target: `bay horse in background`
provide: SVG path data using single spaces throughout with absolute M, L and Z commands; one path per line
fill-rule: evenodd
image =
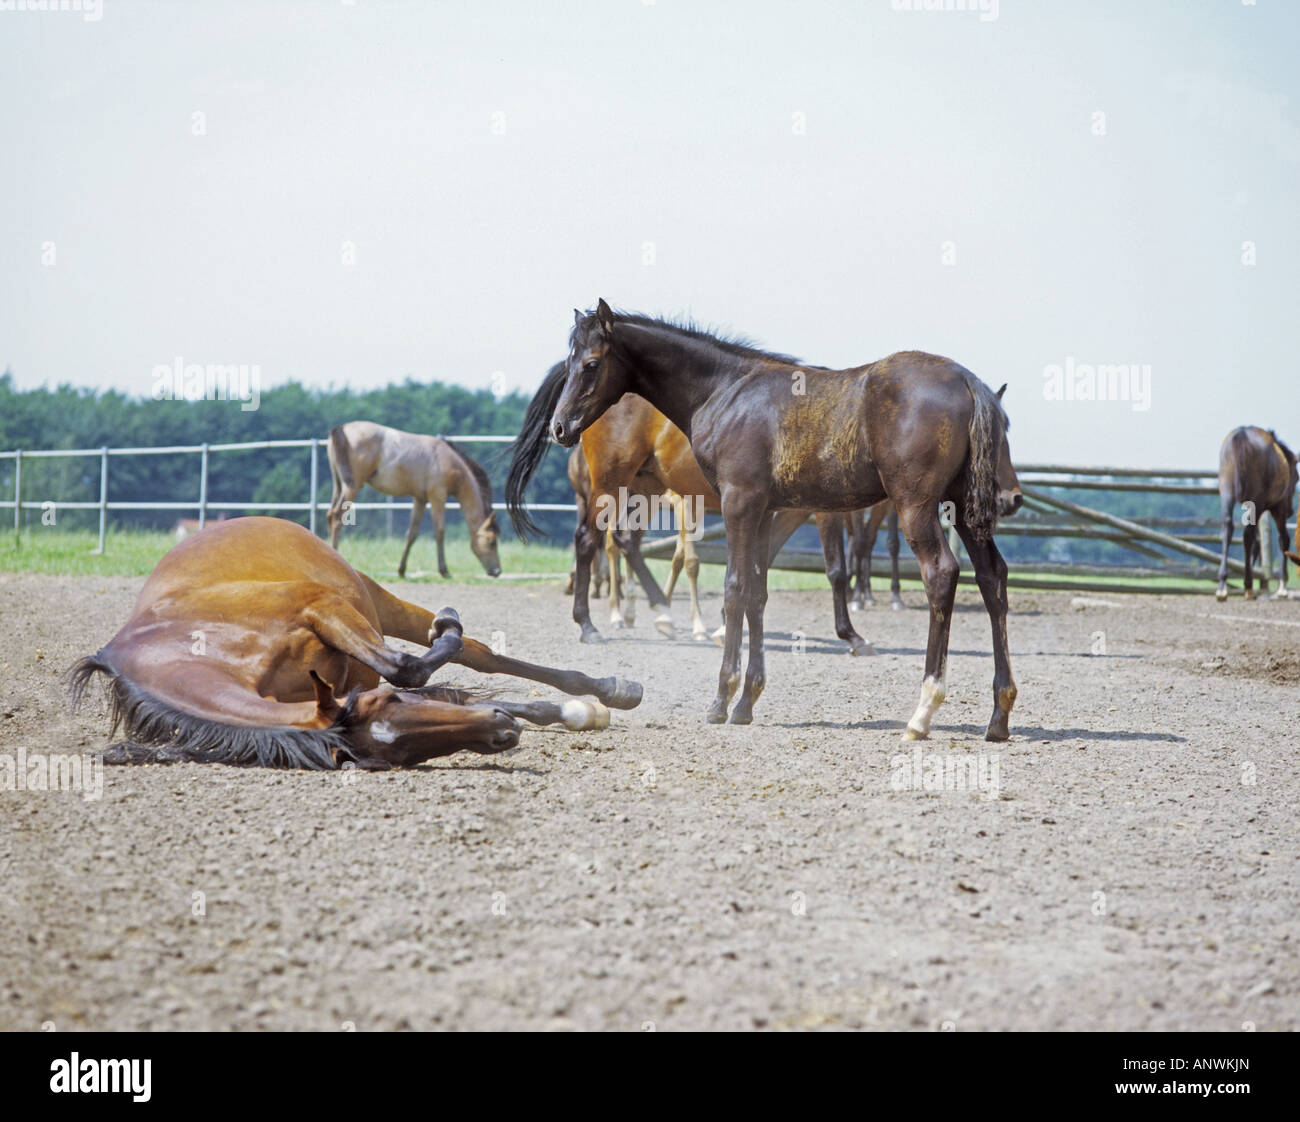
M 388 593 L 306 529 L 284 519 L 249 517 L 213 525 L 169 550 L 146 581 L 130 619 L 106 646 L 74 667 L 70 682 L 75 702 L 98 674 L 108 679 L 113 731 L 122 724 L 127 740 L 106 753 L 107 763 L 214 762 L 250 766 L 332 769 L 348 764 L 373 769 L 410 766 L 460 750 L 495 754 L 519 743 L 517 718 L 537 724 L 563 723 L 573 730 L 607 726 L 607 706 L 633 708 L 643 696 L 639 683 L 542 667 L 499 655 L 465 634 L 453 609 L 434 614 Z M 425 686 L 432 673 L 449 662 L 488 674 L 510 674 L 599 700 L 514 702 L 457 689 Z M 418 656 L 387 645 L 387 635 L 429 648 Z
M 327 446 L 334 490 L 328 515 L 331 546 L 336 547 L 346 512 L 366 483 L 382 493 L 412 499 L 412 514 L 397 574 L 404 579 L 409 554 L 418 535 L 426 506 L 430 509 L 435 535 L 438 571 L 444 579 L 450 576 L 444 552 L 445 506 L 449 496 L 455 498 L 467 523 L 470 547 L 490 577 L 499 577 L 498 527 L 493 506 L 492 487 L 486 471 L 462 449 L 445 438 L 412 433 L 366 421 L 353 421 L 331 430 Z
M 1218 477 L 1222 524 L 1221 535 L 1222 549 L 1216 597 L 1220 602 L 1227 599 L 1228 554 L 1233 534 L 1233 512 L 1236 504 L 1252 504 L 1253 515 L 1243 528 L 1244 574 L 1244 597 L 1254 599 L 1253 566 L 1260 558 L 1259 518 L 1266 512 L 1272 516 L 1280 541 L 1277 599 L 1287 597 L 1288 520 L 1294 512 L 1294 498 L 1298 479 L 1296 455 L 1272 431 L 1254 426 L 1241 426 L 1230 432 L 1221 445 Z M 1298 530 L 1296 553 L 1289 555 L 1300 565 L 1300 534 Z M 1267 593 L 1268 575 L 1261 569 L 1261 589 Z
M 948 359 L 919 352 L 902 352 L 867 365 L 841 370 L 810 370 L 793 359 L 693 327 L 614 310 L 602 299 L 593 313 L 575 312 L 565 376 L 559 385 L 544 384 L 554 440 L 569 448 L 616 402 L 629 393 L 645 398 L 688 436 L 698 465 L 721 498 L 728 553 L 724 606 L 726 637 L 716 698 L 706 714 L 711 723 L 725 722 L 738 688 L 741 694 L 729 719 L 746 724 L 767 681 L 762 644 L 772 510 L 795 509 L 850 512 L 891 498 L 898 509 L 901 530 L 918 561 L 931 610 L 921 699 L 904 732 L 909 740 L 927 737 L 934 713 L 945 697 L 948 642 L 959 569 L 940 522 L 940 503 L 951 502 L 957 531 L 968 551 L 992 625 L 994 709 L 985 733 L 989 740 L 1005 740 L 1016 694 L 1006 636 L 1006 565 L 992 538 L 999 512 L 998 461 L 1009 422 L 995 393 L 967 369 Z M 750 626 L 749 656 L 743 687 L 739 678 L 742 614 Z
M 700 468 L 685 433 L 657 407 L 631 392 L 599 415 L 580 436 L 592 494 L 617 496 L 621 486 L 630 494 L 639 475 L 653 479 L 661 496 L 672 491 L 688 506 L 701 503 L 705 511 L 722 511 L 721 498 Z M 527 410 L 509 469 L 505 501 L 517 534 L 523 539 L 540 532 L 525 508 L 525 491 L 549 446 L 552 407 L 567 375 L 566 362 L 553 365 Z M 849 643 L 852 654 L 871 654 L 875 651 L 852 626 L 847 606 L 848 571 L 844 555 L 844 522 L 842 514 L 817 515 L 832 591 L 837 636 Z M 581 627 L 581 642 L 599 642 L 602 638 L 590 620 L 588 597 L 591 562 L 599 543 L 595 504 L 590 504 L 586 521 L 580 522 L 575 533 L 576 561 L 573 618 Z M 656 627 L 670 637 L 674 632 L 669 601 L 644 562 L 637 542 L 629 542 L 628 562 L 646 592 L 651 608 L 658 612 Z M 689 534 L 678 546 L 692 590 L 693 632 L 698 639 L 708 633 L 699 614 L 696 581 L 698 563 Z M 806 511 L 787 522 L 786 537 L 807 518 Z

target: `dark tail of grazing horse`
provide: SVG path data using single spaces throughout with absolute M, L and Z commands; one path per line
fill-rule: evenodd
M 974 409 L 969 428 L 969 459 L 964 510 L 964 518 L 977 542 L 987 542 L 992 538 L 999 511 L 999 488 L 997 476 L 998 456 L 1009 423 L 1000 402 L 992 390 L 974 375 L 968 375 L 968 383 L 974 400 Z
M 330 431 L 329 438 L 328 457 L 332 472 L 337 480 L 351 488 L 354 484 L 348 456 L 348 446 L 346 438 L 341 427 L 335 427 Z
M 551 368 L 528 407 L 522 428 L 516 440 L 506 483 L 506 504 L 516 533 L 521 540 L 543 533 L 540 527 L 532 520 L 524 506 L 527 486 L 545 456 L 550 444 L 550 423 L 556 403 L 564 387 L 567 374 L 567 363 L 561 362 Z

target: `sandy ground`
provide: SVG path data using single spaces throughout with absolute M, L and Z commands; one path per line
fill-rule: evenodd
M 1010 743 L 992 747 L 981 740 L 992 697 L 987 617 L 964 588 L 955 622 L 948 698 L 917 768 L 897 738 L 918 694 L 926 615 L 878 607 L 857 618 L 882 653 L 854 660 L 832 636 L 828 593 L 774 593 L 768 609 L 770 683 L 751 728 L 705 725 L 720 658 L 716 647 L 655 636 L 646 617 L 602 647 L 580 647 L 558 586 L 405 585 L 404 595 L 434 608 L 453 602 L 472 634 L 503 630 L 511 654 L 642 679 L 647 700 L 599 734 L 527 729 L 517 751 L 490 759 L 464 754 L 402 773 L 281 773 L 196 765 L 108 769 L 98 802 L 74 792 L 0 791 L 0 921 L 8 935 L 0 966 L 0 1028 L 187 1029 L 611 1029 L 892 1028 L 915 1029 L 1294 1029 L 1300 1026 L 1300 769 L 1300 602 L 1107 597 L 1114 606 L 1073 606 L 1070 594 L 1012 594 L 1011 642 L 1020 695 Z M 140 580 L 0 575 L 0 753 L 93 751 L 107 741 L 97 699 L 70 717 L 59 684 L 69 664 L 107 640 L 127 616 Z M 983 764 L 984 790 L 925 790 L 933 755 Z

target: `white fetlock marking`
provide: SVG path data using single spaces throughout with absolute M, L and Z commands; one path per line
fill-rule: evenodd
M 592 706 L 587 702 L 575 699 L 565 701 L 561 705 L 561 718 L 566 728 L 572 731 L 583 731 L 591 727 L 596 715 Z
M 920 739 L 928 736 L 932 717 L 946 697 L 946 673 L 938 678 L 926 678 L 923 682 L 920 701 L 914 714 L 908 723 L 907 732 Z

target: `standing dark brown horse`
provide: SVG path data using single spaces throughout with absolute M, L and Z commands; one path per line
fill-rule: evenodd
M 624 393 L 640 394 L 687 434 L 699 466 L 720 495 L 729 551 L 724 601 L 726 637 L 717 695 L 707 714 L 709 722 L 724 722 L 738 687 L 742 693 L 730 717 L 733 723 L 748 723 L 765 684 L 763 628 L 772 509 L 849 511 L 891 498 L 899 509 L 900 527 L 920 566 L 930 608 L 929 635 L 920 701 L 905 730 L 907 738 L 924 738 L 946 693 L 947 649 L 959 568 L 940 524 L 940 504 L 947 508 L 970 556 L 993 627 L 994 707 L 985 736 L 1004 741 L 1015 696 L 1006 636 L 1006 565 L 992 538 L 998 515 L 997 463 L 1008 422 L 994 391 L 949 358 L 907 351 L 864 366 L 836 371 L 808 370 L 793 359 L 699 330 L 639 315 L 615 313 L 602 299 L 593 313 L 575 313 L 565 382 L 554 404 L 551 427 L 555 440 L 567 448 Z M 739 680 L 742 613 L 750 626 L 749 658 L 743 688 Z
M 1253 426 L 1241 426 L 1229 433 L 1221 446 L 1219 472 L 1222 527 L 1221 534 L 1222 552 L 1216 597 L 1220 602 L 1227 599 L 1228 554 L 1233 534 L 1233 513 L 1235 504 L 1248 504 L 1249 515 L 1243 528 L 1244 570 L 1244 597 L 1254 599 L 1253 566 L 1260 556 L 1258 518 L 1266 512 L 1272 516 L 1280 541 L 1278 599 L 1287 597 L 1288 520 L 1294 512 L 1294 498 L 1297 485 L 1297 457 L 1272 431 Z M 1261 570 L 1261 587 L 1267 592 L 1268 575 Z
M 641 701 L 641 685 L 615 678 L 593 679 L 576 671 L 550 669 L 500 655 L 464 633 L 454 610 L 434 614 L 389 594 L 303 527 L 282 519 L 251 517 L 217 524 L 173 547 L 146 581 L 131 617 L 103 648 L 77 665 L 71 681 L 75 699 L 97 674 L 109 680 L 113 726 L 124 725 L 128 741 L 106 752 L 106 763 L 211 762 L 256 766 L 332 769 L 349 763 L 368 768 L 407 766 L 465 749 L 486 754 L 501 751 L 518 743 L 517 718 L 540 724 L 562 722 L 572 729 L 602 727 L 609 722 L 604 705 L 630 709 Z M 451 661 L 485 673 L 515 674 L 575 694 L 592 694 L 601 702 L 517 702 L 425 685 L 433 671 Z M 403 652 L 384 643 L 389 635 L 429 648 L 422 654 Z
M 720 496 L 701 470 L 686 435 L 662 411 L 636 394 L 629 394 L 596 417 L 580 436 L 591 497 L 638 493 L 674 494 L 697 515 L 722 510 Z M 558 362 L 549 372 L 527 410 L 511 462 L 506 485 L 506 504 L 521 539 L 539 531 L 524 506 L 527 486 L 548 448 L 553 406 L 567 376 L 567 364 Z M 852 626 L 847 606 L 848 573 L 844 543 L 844 515 L 816 515 L 832 589 L 836 636 L 848 642 L 852 654 L 871 654 L 875 651 Z M 605 534 L 597 524 L 597 503 L 580 504 L 581 514 L 576 531 L 573 618 L 581 627 L 581 642 L 600 642 L 602 637 L 591 622 L 588 595 L 591 562 Z M 636 537 L 626 535 L 618 541 L 657 615 L 656 627 L 670 638 L 674 632 L 669 600 L 645 564 Z M 692 607 L 695 636 L 705 635 L 693 587 Z M 806 513 L 787 522 L 781 542 L 806 518 Z M 698 566 L 688 554 L 683 558 L 690 581 Z

